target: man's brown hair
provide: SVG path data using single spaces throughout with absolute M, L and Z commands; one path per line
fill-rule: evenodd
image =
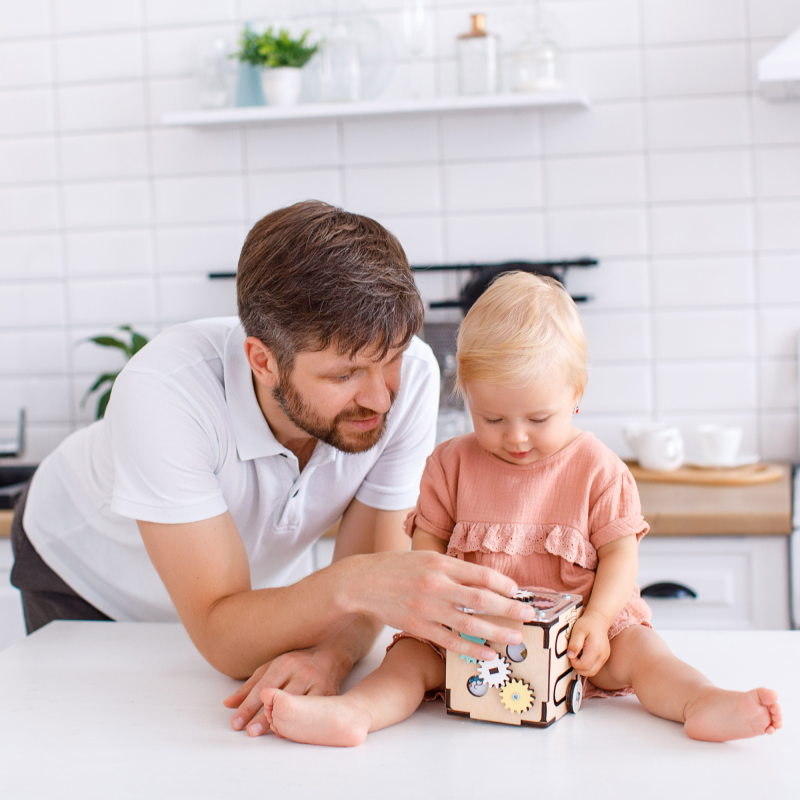
M 242 248 L 237 275 L 237 298 L 239 315 L 247 335 L 260 339 L 273 352 L 283 373 L 290 372 L 296 353 L 305 350 L 321 350 L 334 345 L 340 353 L 352 356 L 363 349 L 380 359 L 392 348 L 405 346 L 422 325 L 424 309 L 405 254 L 397 238 L 376 221 L 318 201 L 306 201 L 272 212 L 260 220 L 249 233 Z

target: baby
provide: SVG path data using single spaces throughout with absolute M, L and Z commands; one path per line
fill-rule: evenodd
M 536 587 L 583 595 L 585 610 L 572 630 L 567 657 L 584 682 L 585 697 L 635 693 L 643 706 L 655 715 L 682 723 L 689 738 L 720 741 L 774 733 L 783 723 L 776 692 L 764 687 L 745 692 L 725 691 L 675 656 L 649 624 L 651 612 L 637 591 L 638 540 L 647 533 L 635 484 L 625 464 L 591 434 L 579 431 L 572 423 L 587 381 L 585 336 L 575 304 L 557 281 L 518 272 L 500 276 L 469 311 L 458 333 L 458 388 L 467 402 L 475 432 L 438 445 L 425 467 L 418 504 L 406 523 L 414 550 L 432 550 L 493 568 L 513 578 L 520 587 Z M 279 736 L 307 743 L 344 746 L 359 745 L 369 733 L 407 719 L 430 692 L 443 689 L 446 669 L 442 652 L 429 642 L 398 633 L 380 667 L 344 695 L 335 697 L 295 696 L 271 687 L 260 694 L 271 730 Z M 469 637 L 489 637 L 488 625 L 478 616 L 466 617 Z

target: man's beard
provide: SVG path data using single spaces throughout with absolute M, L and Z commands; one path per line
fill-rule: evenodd
M 273 390 L 273 395 L 284 413 L 296 426 L 310 435 L 341 451 L 348 453 L 360 453 L 370 450 L 379 442 L 385 432 L 387 414 L 377 414 L 381 418 L 375 428 L 367 431 L 359 431 L 352 428 L 345 434 L 347 421 L 373 418 L 378 412 L 359 406 L 353 409 L 343 411 L 331 420 L 327 420 L 308 406 L 303 397 L 288 376 L 281 376 L 281 382 Z M 391 404 L 395 401 L 396 393 L 389 390 Z

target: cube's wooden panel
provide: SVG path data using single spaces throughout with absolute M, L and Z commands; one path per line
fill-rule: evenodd
M 567 689 L 575 674 L 566 655 L 568 640 L 574 623 L 583 611 L 582 606 L 571 606 L 563 611 L 556 620 L 546 623 L 535 622 L 527 624 L 503 618 L 487 616 L 487 621 L 522 631 L 526 652 L 523 661 L 515 661 L 520 655 L 519 650 L 491 640 L 488 645 L 504 658 L 508 671 L 507 679 L 523 681 L 533 691 L 533 700 L 529 709 L 522 711 L 509 710 L 502 698 L 501 687 L 483 686 L 480 681 L 481 662 L 472 662 L 455 653 L 447 652 L 446 667 L 447 713 L 462 715 L 475 719 L 515 725 L 531 725 L 543 727 L 553 723 L 567 712 L 565 698 Z M 475 696 L 468 688 L 471 679 L 476 680 L 476 691 L 485 691 L 481 696 Z M 524 688 L 519 692 L 510 691 L 507 696 L 513 705 L 515 694 L 524 693 Z

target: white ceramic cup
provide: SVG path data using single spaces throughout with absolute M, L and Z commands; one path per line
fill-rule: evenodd
M 656 430 L 662 430 L 668 427 L 666 423 L 660 422 L 637 422 L 628 424 L 623 427 L 623 436 L 628 446 L 637 460 L 639 459 L 639 443 L 642 435 L 648 432 Z
M 743 432 L 742 427 L 729 427 L 713 424 L 697 426 L 702 456 L 709 465 L 724 466 L 730 466 L 735 462 L 741 443 Z
M 667 472 L 676 470 L 684 464 L 684 445 L 679 429 L 675 427 L 663 427 L 663 428 L 645 431 L 640 436 L 638 442 L 638 458 L 640 466 L 649 470 Z

